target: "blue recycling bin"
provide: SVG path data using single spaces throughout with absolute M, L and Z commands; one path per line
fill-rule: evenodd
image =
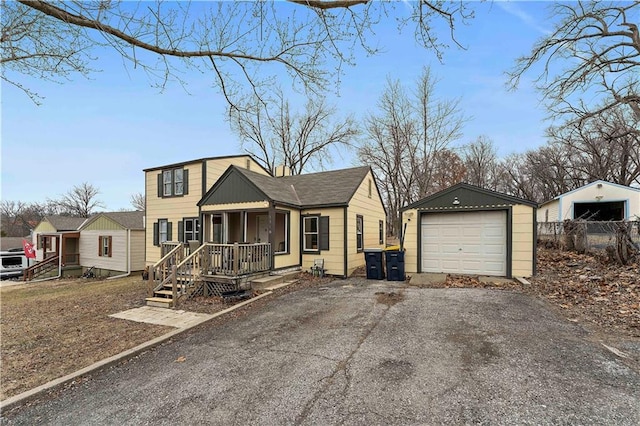
M 385 252 L 385 258 L 387 277 L 387 281 L 405 281 L 406 277 L 405 272 L 404 251 L 396 250 L 389 250 Z
M 365 249 L 363 250 L 365 258 L 366 274 L 367 279 L 371 279 L 380 280 L 384 279 L 383 252 L 383 250 L 379 248 L 373 248 L 369 249 Z

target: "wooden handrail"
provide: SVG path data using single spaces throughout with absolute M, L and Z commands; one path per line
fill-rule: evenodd
M 45 267 L 51 266 L 51 264 L 59 262 L 59 256 L 52 256 L 25 269 L 23 273 L 23 281 L 29 281 L 33 279 L 34 275 L 40 274 Z

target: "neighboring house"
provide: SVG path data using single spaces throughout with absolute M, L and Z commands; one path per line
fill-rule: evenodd
M 138 211 L 130 212 L 108 212 L 98 213 L 89 218 L 61 216 L 47 216 L 35 227 L 32 238 L 36 253 L 36 262 L 33 275 L 28 273 L 29 280 L 40 272 L 53 269 L 58 270 L 58 266 L 62 266 L 61 276 L 78 276 L 93 266 L 95 276 L 111 276 L 144 269 L 145 264 L 144 243 L 145 237 L 144 212 Z M 61 258 L 57 257 L 62 252 Z
M 110 276 L 144 270 L 145 264 L 145 232 L 144 219 L 145 213 L 141 211 L 126 211 L 124 212 L 105 212 L 96 214 L 85 221 L 80 228 L 79 248 L 81 265 L 84 270 L 91 268 L 94 276 Z
M 35 228 L 32 234 L 32 242 L 36 250 L 36 261 L 41 262 L 62 253 L 62 263 L 63 265 L 80 267 L 80 250 L 79 245 L 80 233 L 79 229 L 87 218 L 53 215 L 51 216 L 46 216 Z
M 405 259 L 405 271 L 411 273 L 450 273 L 512 277 L 517 276 L 526 277 L 536 274 L 536 203 L 466 184 L 460 183 L 416 202 L 402 209 L 402 219 L 407 229 L 404 237 Z
M 270 174 L 249 155 L 236 155 L 221 157 L 211 157 L 145 169 L 145 182 L 146 224 L 147 228 L 145 249 L 147 266 L 156 262 L 161 258 L 161 243 L 169 241 L 175 241 L 183 243 L 190 241 L 202 241 L 200 234 L 201 223 L 198 202 L 230 165 L 248 169 L 264 175 Z
M 574 190 L 567 192 L 541 204 L 538 209 L 537 218 L 538 223 L 549 222 L 561 222 L 567 219 L 583 218 L 594 221 L 629 220 L 640 220 L 640 189 L 612 183 L 601 180 L 597 180 Z
M 357 268 L 365 263 L 362 251 L 366 247 L 385 247 L 385 210 L 373 175 L 369 166 L 300 175 L 275 177 L 231 165 L 198 203 L 202 226 L 201 241 L 215 243 L 268 243 L 273 248 L 270 269 L 274 270 L 293 267 L 310 268 L 316 259 L 322 259 L 326 273 L 338 276 L 348 276 Z

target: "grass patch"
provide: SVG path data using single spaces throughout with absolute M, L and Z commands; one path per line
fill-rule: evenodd
M 134 276 L 111 280 L 93 280 L 77 279 L 42 282 L 0 288 L 0 332 L 1 336 L 0 357 L 2 361 L 0 367 L 0 399 L 5 399 L 63 376 L 164 334 L 174 328 L 112 318 L 108 315 L 143 305 L 148 289 L 146 283 Z

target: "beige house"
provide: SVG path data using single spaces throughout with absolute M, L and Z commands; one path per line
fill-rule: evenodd
M 79 229 L 87 219 L 79 217 L 73 217 L 57 215 L 52 215 L 44 218 L 34 229 L 32 236 L 32 243 L 36 249 L 36 262 L 41 262 L 62 253 L 62 264 L 64 265 L 80 267 L 80 252 L 79 243 L 80 233 Z
M 220 243 L 267 244 L 271 247 L 270 270 L 297 267 L 309 270 L 317 260 L 321 260 L 327 274 L 338 276 L 348 276 L 358 267 L 365 264 L 363 252 L 364 247 L 385 247 L 385 212 L 375 180 L 369 166 L 292 176 L 275 177 L 232 165 L 224 173 L 199 202 L 203 242 Z
M 94 276 L 114 276 L 143 270 L 145 266 L 145 240 L 144 211 L 126 211 L 120 212 L 98 213 L 85 221 L 80 228 L 79 248 L 81 255 L 81 264 L 84 270 L 91 268 Z
M 137 211 L 127 212 L 106 212 L 98 213 L 88 218 L 61 216 L 56 215 L 45 217 L 36 227 L 32 235 L 32 242 L 36 250 L 36 262 L 25 275 L 27 279 L 33 279 L 39 276 L 48 276 L 57 271 L 60 276 L 79 276 L 92 267 L 95 276 L 114 276 L 144 269 L 145 263 L 144 243 L 145 237 L 144 212 Z
M 536 203 L 466 184 L 461 183 L 427 197 L 402 209 L 402 220 L 406 230 L 404 239 L 405 255 L 405 270 L 409 273 L 450 273 L 512 277 L 517 276 L 526 277 L 536 274 Z
M 161 244 L 168 241 L 184 243 L 191 241 L 202 241 L 200 234 L 201 223 L 198 202 L 225 171 L 231 165 L 253 171 L 259 174 L 269 175 L 268 171 L 263 168 L 249 155 L 235 155 L 237 156 L 213 157 L 200 159 L 145 169 L 145 184 L 146 226 L 148 230 L 145 242 L 146 264 L 150 265 L 158 261 L 161 257 Z

